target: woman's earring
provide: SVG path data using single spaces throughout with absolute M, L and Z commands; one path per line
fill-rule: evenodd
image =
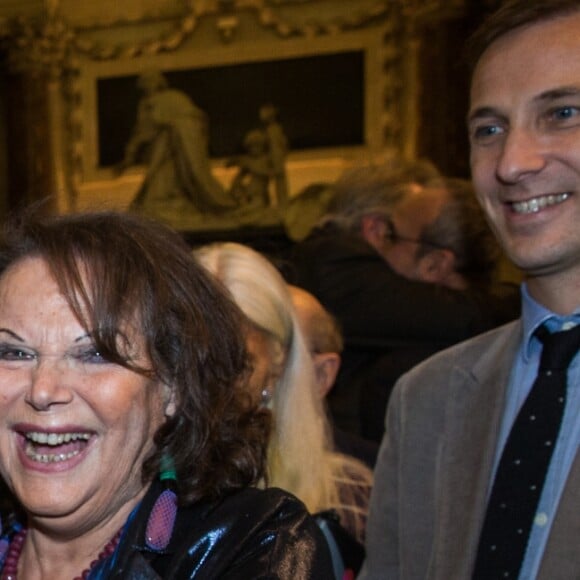
M 269 407 L 272 399 L 273 391 L 273 387 L 271 386 L 267 386 L 262 390 L 261 394 L 260 405 L 264 407 Z
M 152 509 L 148 519 L 146 530 L 146 543 L 149 548 L 156 551 L 160 551 L 165 549 L 169 543 L 171 538 L 177 513 L 177 496 L 175 492 L 176 482 L 176 476 L 175 465 L 172 457 L 166 451 L 161 455 L 159 479 L 164 483 L 166 488 L 158 497 Z

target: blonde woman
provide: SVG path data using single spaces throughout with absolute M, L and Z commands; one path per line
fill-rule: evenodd
M 252 375 L 249 381 L 253 397 L 272 408 L 275 426 L 270 440 L 268 456 L 268 484 L 291 492 L 303 501 L 311 513 L 334 509 L 339 516 L 341 524 L 358 542 L 363 543 L 368 500 L 372 483 L 372 472 L 357 459 L 334 452 L 329 424 L 318 392 L 313 362 L 295 312 L 288 286 L 276 268 L 266 257 L 246 246 L 235 243 L 217 243 L 200 248 L 194 253 L 200 262 L 224 284 L 246 317 L 246 339 L 253 363 Z

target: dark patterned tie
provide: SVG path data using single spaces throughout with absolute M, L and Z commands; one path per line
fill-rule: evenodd
M 535 332 L 543 346 L 537 378 L 513 425 L 501 456 L 490 497 L 479 544 L 473 580 L 515 580 L 519 574 L 546 475 L 559 432 L 566 400 L 567 368 L 580 346 L 580 324 L 570 330 L 550 334 L 543 326 Z

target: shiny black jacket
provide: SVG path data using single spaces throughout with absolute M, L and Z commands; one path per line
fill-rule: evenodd
M 324 580 L 333 578 L 331 558 L 325 539 L 313 518 L 309 516 L 303 504 L 294 497 L 278 489 L 259 490 L 249 489 L 236 492 L 216 503 L 199 502 L 191 506 L 179 509 L 170 543 L 163 552 L 152 551 L 145 543 L 145 531 L 149 515 L 156 499 L 163 490 L 160 484 L 154 483 L 135 513 L 131 518 L 114 557 L 90 578 L 126 580 L 146 580 L 159 578 L 175 580 L 192 579 L 198 580 L 217 579 L 255 580 L 259 579 Z

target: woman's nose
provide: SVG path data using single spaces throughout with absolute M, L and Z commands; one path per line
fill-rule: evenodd
M 38 364 L 31 370 L 28 388 L 26 396 L 26 400 L 35 410 L 44 411 L 55 405 L 61 405 L 69 403 L 72 399 L 72 391 L 68 385 L 68 379 L 64 361 L 60 358 L 47 358 L 39 359 Z

